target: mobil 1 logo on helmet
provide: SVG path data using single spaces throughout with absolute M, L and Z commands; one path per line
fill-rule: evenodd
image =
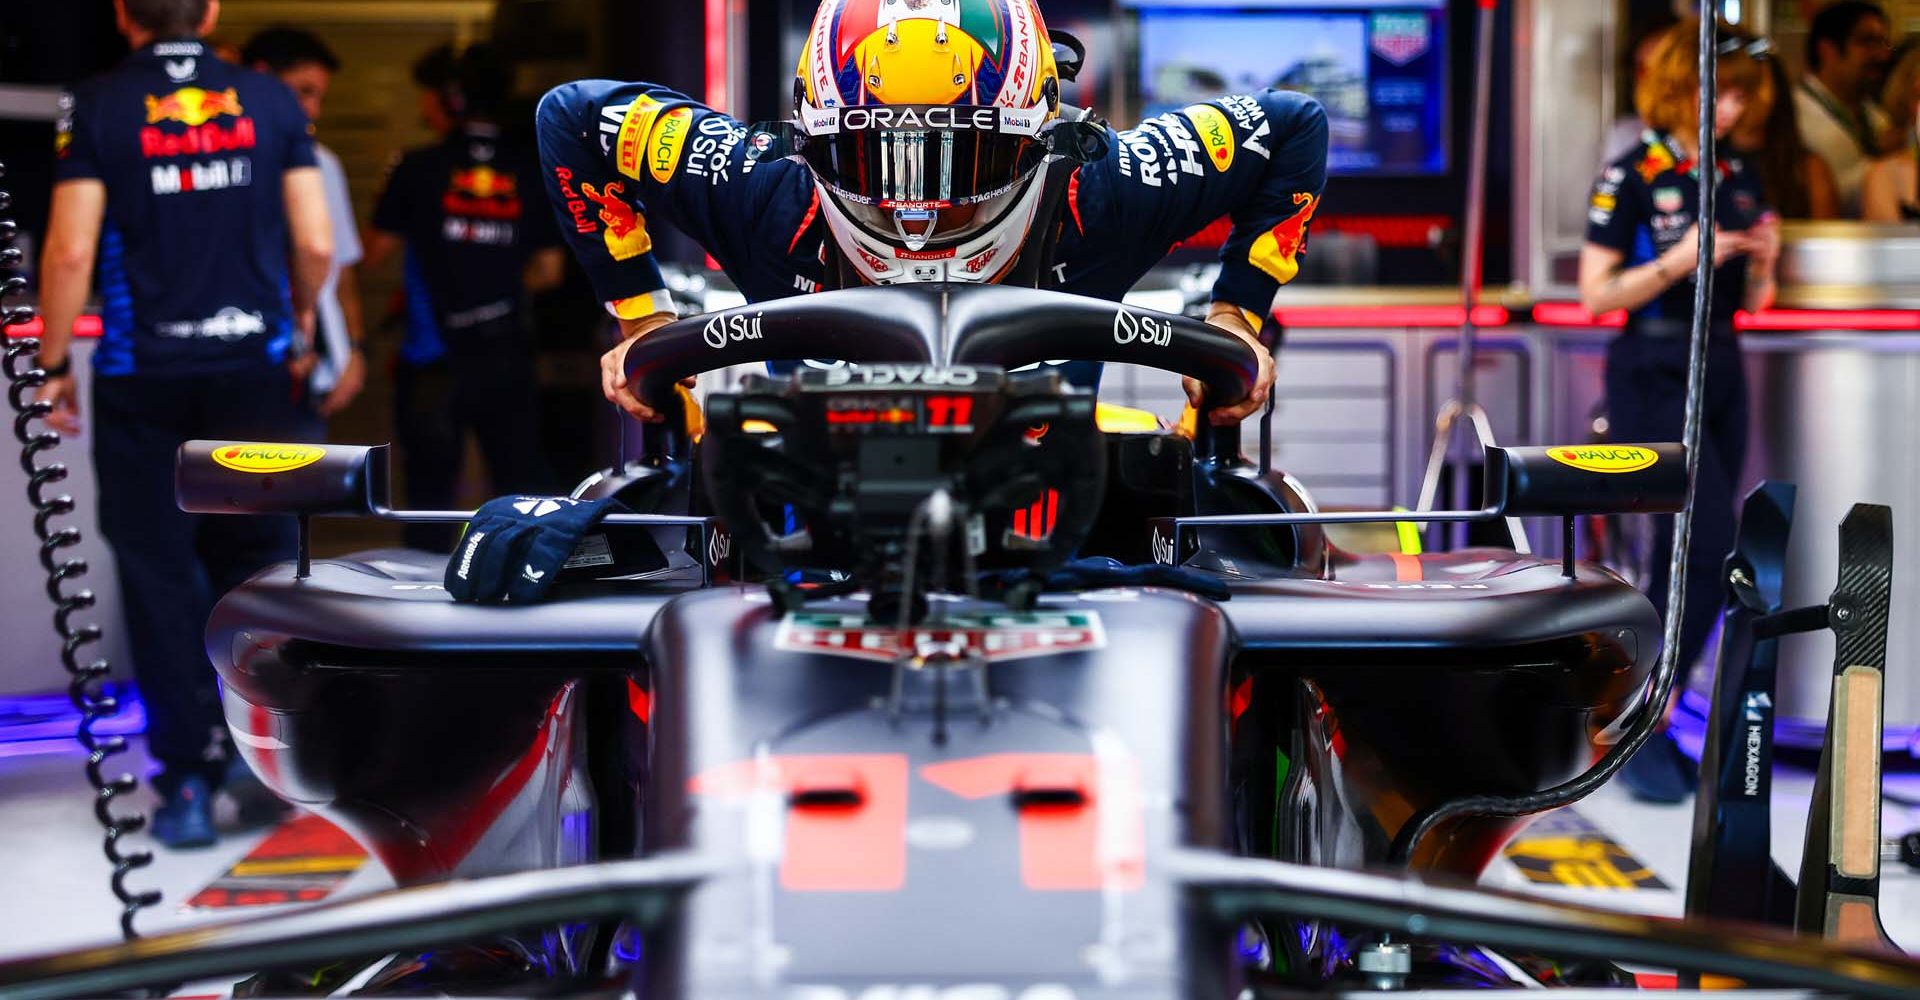
M 1136 316 L 1123 308 L 1116 312 L 1113 331 L 1115 344 L 1128 345 L 1137 342 L 1145 346 L 1168 346 L 1171 342 L 1173 330 L 1171 321 L 1147 316 Z
M 763 313 L 757 313 L 750 317 L 739 314 L 728 316 L 716 316 L 709 320 L 703 331 L 703 339 L 711 348 L 718 349 L 726 347 L 728 343 L 762 339 L 762 325 Z

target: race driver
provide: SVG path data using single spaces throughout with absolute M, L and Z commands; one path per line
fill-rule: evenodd
M 649 217 L 666 218 L 704 247 L 751 302 L 861 284 L 935 282 L 1020 284 L 1118 300 L 1176 244 L 1223 217 L 1231 221 L 1207 320 L 1254 343 L 1280 285 L 1293 278 L 1325 181 L 1328 131 L 1322 106 L 1303 94 L 1271 90 L 1192 105 L 1118 134 L 1061 102 L 1057 58 L 1035 0 L 823 0 L 813 22 L 793 86 L 792 126 L 778 131 L 756 131 L 671 89 L 653 84 L 582 80 L 550 91 L 537 112 L 543 175 L 564 235 L 621 328 L 624 340 L 602 358 L 603 391 L 609 399 L 643 421 L 663 418 L 625 382 L 624 355 L 634 341 L 675 318 L 652 252 Z M 1209 412 L 1213 423 L 1234 423 L 1264 405 L 1274 377 L 1271 356 L 1262 348 L 1258 387 L 1247 399 Z M 1068 366 L 1069 379 L 1096 386 L 1098 365 Z M 1198 406 L 1202 387 L 1189 379 L 1186 393 Z

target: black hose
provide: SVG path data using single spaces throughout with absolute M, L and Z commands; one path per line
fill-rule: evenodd
M 71 495 L 45 496 L 46 488 L 67 479 L 68 469 L 62 462 L 39 463 L 39 455 L 59 447 L 61 435 L 46 429 L 32 429 L 33 422 L 47 417 L 51 405 L 32 398 L 48 377 L 35 363 L 40 345 L 38 339 L 10 337 L 6 330 L 33 321 L 37 312 L 29 306 L 7 307 L 4 300 L 25 293 L 27 280 L 15 274 L 0 285 L 0 338 L 5 340 L 4 366 L 10 404 L 14 412 L 13 431 L 21 446 L 21 467 L 27 478 L 27 496 L 34 511 L 33 528 L 41 564 L 47 576 L 46 593 L 54 606 L 53 623 L 61 642 L 61 661 L 69 676 L 68 696 L 81 718 L 74 736 L 88 754 L 84 772 L 93 791 L 94 815 L 104 830 L 103 851 L 112 868 L 109 887 L 122 906 L 120 929 L 128 941 L 138 937 L 132 923 L 139 910 L 160 903 L 160 892 L 131 892 L 124 883 L 128 874 L 152 863 L 151 852 L 123 853 L 119 840 L 145 827 L 144 815 L 115 813 L 114 800 L 137 790 L 138 782 L 130 773 L 109 779 L 101 773 L 104 763 L 127 749 L 123 737 L 95 735 L 94 725 L 119 713 L 118 700 L 104 689 L 111 668 L 103 658 L 82 663 L 85 648 L 101 640 L 98 624 L 75 625 L 73 616 L 94 606 L 97 597 L 88 589 L 70 590 L 69 584 L 89 572 L 85 559 L 61 559 L 62 551 L 80 544 L 81 530 L 73 525 L 57 526 L 52 521 L 74 514 L 76 505 Z M 11 244 L 18 231 L 12 220 L 0 219 L 0 268 L 11 270 L 23 264 L 24 254 Z M 10 195 L 0 190 L 0 213 L 10 206 Z
M 1572 780 L 1540 792 L 1518 796 L 1473 796 L 1446 801 L 1416 814 L 1402 827 L 1390 850 L 1389 863 L 1409 864 L 1421 841 L 1442 823 L 1463 816 L 1521 816 L 1557 809 L 1586 797 L 1606 783 L 1656 734 L 1664 719 L 1664 710 L 1677 680 L 1680 632 L 1684 615 L 1685 583 L 1693 518 L 1711 304 L 1717 164 L 1714 125 L 1717 83 L 1716 20 L 1709 14 L 1701 19 L 1698 66 L 1700 80 L 1698 141 L 1699 235 L 1695 275 L 1694 313 L 1689 346 L 1688 380 L 1683 437 L 1687 478 L 1686 505 L 1675 521 L 1662 649 L 1639 716 L 1594 766 Z

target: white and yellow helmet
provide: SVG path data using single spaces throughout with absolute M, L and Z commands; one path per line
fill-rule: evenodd
M 1036 0 L 823 0 L 800 60 L 794 93 L 799 152 L 814 172 L 824 218 L 850 264 L 873 284 L 919 281 L 993 282 L 1009 267 L 1035 218 L 1041 186 L 1035 182 L 1047 152 L 1041 134 L 1060 114 L 1058 68 Z

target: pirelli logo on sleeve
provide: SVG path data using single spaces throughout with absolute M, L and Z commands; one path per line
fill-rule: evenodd
M 618 130 L 614 148 L 617 168 L 620 173 L 636 180 L 640 179 L 643 164 L 647 159 L 648 141 L 664 105 L 650 97 L 640 97 L 629 106 Z

